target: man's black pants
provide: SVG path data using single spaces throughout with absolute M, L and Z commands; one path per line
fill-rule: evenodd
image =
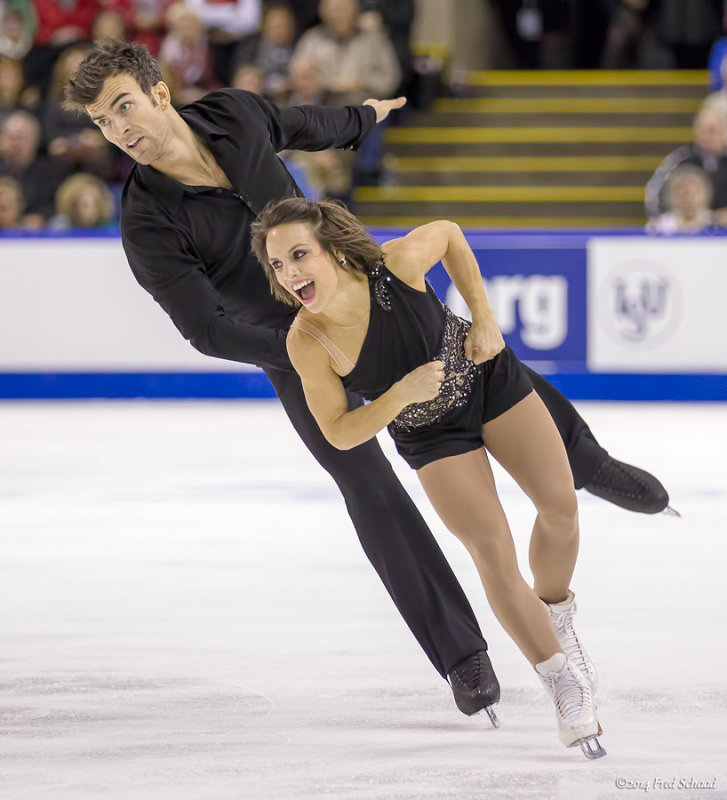
M 408 626 L 436 669 L 443 677 L 460 661 L 476 651 L 487 647 L 470 604 L 442 552 L 420 513 L 401 485 L 375 439 L 347 451 L 338 450 L 326 441 L 307 406 L 299 377 L 295 373 L 269 369 L 267 373 L 285 410 L 298 434 L 319 463 L 334 479 L 342 494 L 362 547 Z M 568 400 L 538 374 L 528 369 L 536 390 L 550 411 L 565 443 L 577 489 L 587 483 L 607 456 Z M 357 395 L 349 394 L 350 408 L 358 407 L 362 401 Z

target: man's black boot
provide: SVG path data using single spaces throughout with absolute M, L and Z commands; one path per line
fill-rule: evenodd
M 653 514 L 664 511 L 669 506 L 669 495 L 661 483 L 651 474 L 641 469 L 617 460 L 609 456 L 603 463 L 594 477 L 583 486 L 588 492 L 630 511 Z
M 486 650 L 480 650 L 459 662 L 447 675 L 457 707 L 466 715 L 473 715 L 482 710 L 486 711 L 495 727 L 499 727 L 499 722 L 491 707 L 500 700 L 500 686 Z

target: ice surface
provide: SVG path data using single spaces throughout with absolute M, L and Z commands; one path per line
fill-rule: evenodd
M 349 800 L 570 800 L 642 797 L 697 800 L 727 798 L 727 708 L 726 625 L 727 405 L 582 404 L 580 408 L 603 444 L 617 457 L 651 470 L 665 483 L 683 519 L 629 514 L 581 492 L 582 551 L 573 585 L 579 600 L 578 629 L 600 671 L 600 715 L 608 757 L 592 763 L 558 743 L 552 709 L 532 670 L 495 622 L 466 551 L 442 528 L 403 461 L 396 466 L 430 522 L 479 615 L 503 689 L 499 731 L 483 715 L 466 719 L 400 619 L 361 551 L 333 483 L 297 440 L 277 403 L 88 403 L 0 404 L 0 799 L 271 800 L 334 798 Z M 510 478 L 496 472 L 525 575 L 532 508 Z M 715 788 L 679 788 L 679 780 L 716 781 Z M 650 788 L 618 788 L 617 779 Z

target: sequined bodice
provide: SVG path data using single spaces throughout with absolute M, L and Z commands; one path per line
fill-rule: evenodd
M 449 411 L 467 402 L 478 367 L 466 359 L 464 352 L 464 340 L 470 324 L 457 316 L 439 300 L 429 283 L 425 292 L 414 289 L 389 272 L 382 260 L 369 274 L 371 302 L 369 326 L 359 357 L 353 370 L 343 378 L 344 385 L 372 401 L 406 374 L 422 364 L 435 359 L 443 360 L 445 376 L 439 395 L 434 400 L 408 405 L 388 426 L 392 434 L 409 432 L 437 422 Z

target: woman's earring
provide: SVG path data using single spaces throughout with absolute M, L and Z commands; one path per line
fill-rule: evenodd
M 345 257 L 341 257 L 339 260 L 340 267 L 341 266 L 345 266 L 346 262 L 346 258 Z

